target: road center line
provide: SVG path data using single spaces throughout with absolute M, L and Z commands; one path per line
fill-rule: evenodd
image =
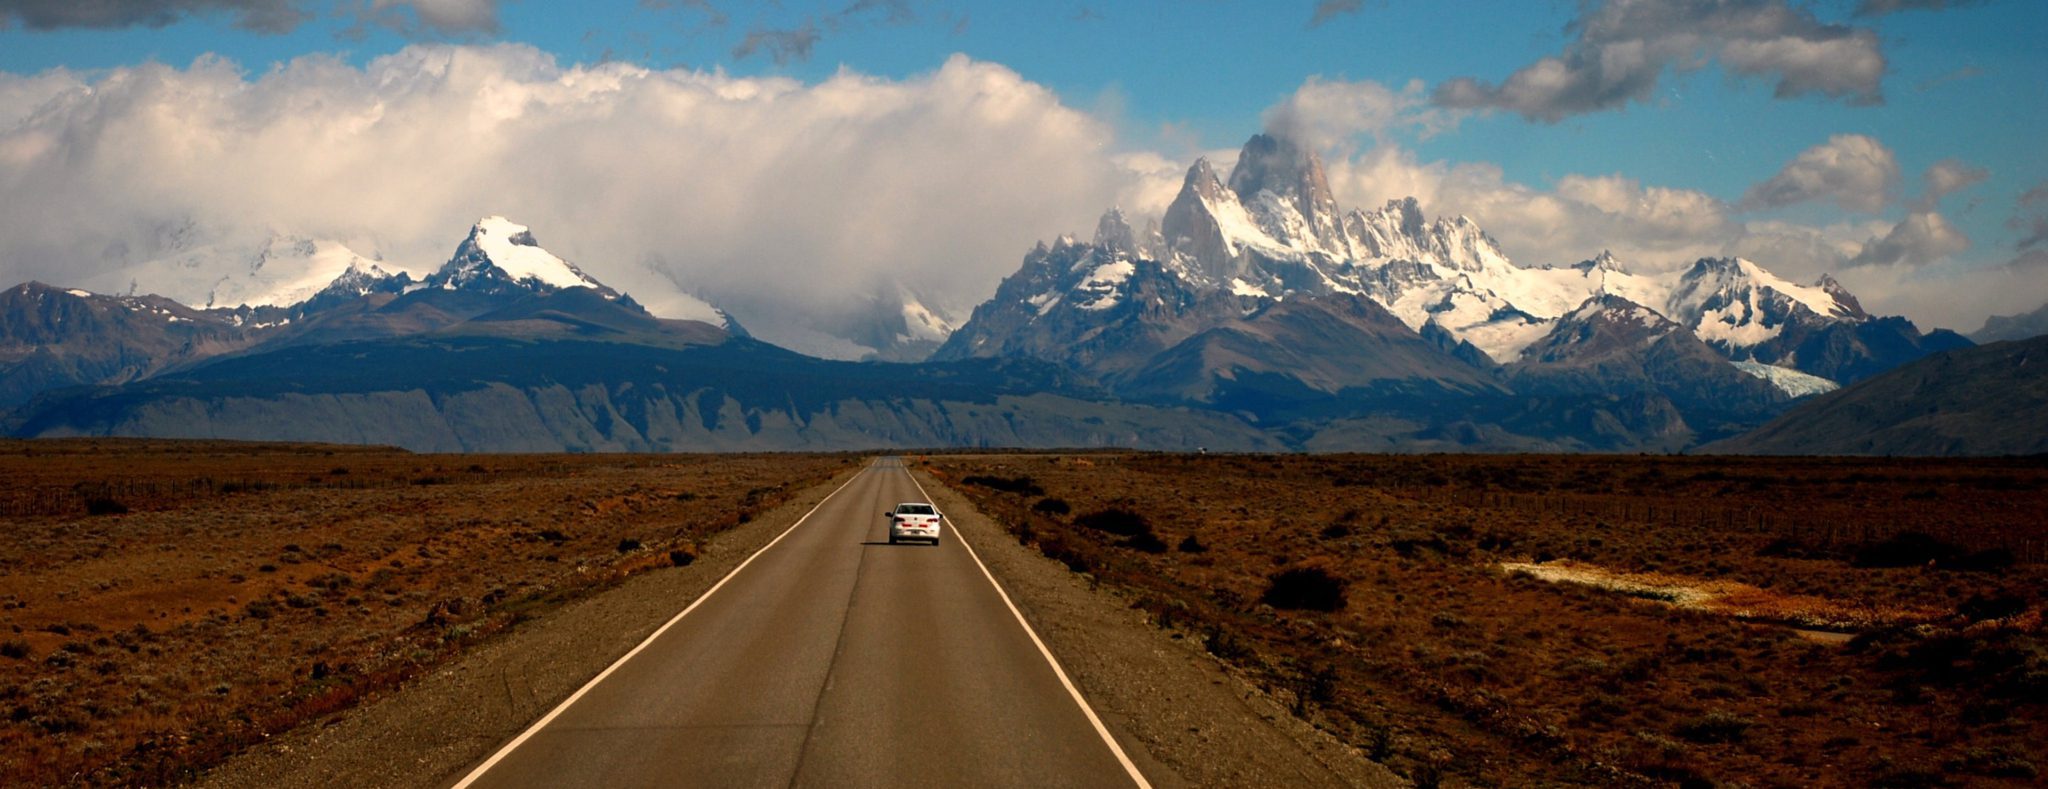
M 710 598 L 745 568 L 803 524 L 828 501 L 874 468 L 871 464 L 860 471 L 828 495 L 797 521 L 733 569 L 683 610 L 670 619 L 631 650 L 611 664 L 470 772 L 460 781 L 453 785 L 452 789 L 467 789 L 493 767 L 555 719 L 600 683 Z
M 964 537 L 957 523 L 953 523 L 953 537 L 966 550 L 1053 671 L 1063 686 L 1136 785 L 1144 789 L 1151 789 L 1151 785 L 1114 738 L 1096 713 L 1079 692 L 1059 663 Z M 909 467 L 906 463 L 898 465 L 919 490 L 927 502 L 932 502 L 929 494 L 909 471 Z M 950 517 L 944 515 L 942 509 L 941 518 L 950 523 Z

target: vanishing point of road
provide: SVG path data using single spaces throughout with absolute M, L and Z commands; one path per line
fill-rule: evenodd
M 1144 786 L 1144 781 L 949 522 L 940 546 L 887 544 L 885 512 L 899 502 L 929 500 L 896 458 L 870 465 L 637 648 L 465 774 L 457 787 L 717 786 L 721 787 Z

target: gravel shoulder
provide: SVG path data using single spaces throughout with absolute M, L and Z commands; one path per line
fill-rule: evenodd
M 762 546 L 796 522 L 857 473 L 855 469 L 801 493 L 781 505 L 706 542 L 691 565 L 652 571 L 630 578 L 617 587 L 555 609 L 479 647 L 445 667 L 325 721 L 303 726 L 243 753 L 198 778 L 196 785 L 208 787 L 445 786 L 561 701 L 701 595 Z
M 1337 739 L 1290 714 L 1280 703 L 1237 676 L 1190 638 L 1178 638 L 1154 625 L 1113 590 L 1096 587 L 1061 564 L 1024 547 L 960 495 L 921 470 L 912 473 L 988 567 L 1085 696 L 1156 786 L 1406 786 L 1407 782 Z

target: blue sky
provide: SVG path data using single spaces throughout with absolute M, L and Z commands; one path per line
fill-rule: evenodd
M 957 54 L 1005 69 L 1108 131 L 1104 154 L 1154 154 L 1182 168 L 1198 153 L 1228 154 L 1314 79 L 1390 105 L 1365 117 L 1320 117 L 1325 152 L 1354 203 L 1388 198 L 1399 185 L 1427 179 L 1427 211 L 1472 213 L 1521 258 L 1583 259 L 1605 232 L 1643 257 L 1680 257 L 1710 250 L 1742 252 L 1804 280 L 1822 270 L 1856 269 L 1844 280 L 1895 312 L 1968 330 L 1988 314 L 2048 299 L 2048 291 L 2013 296 L 2039 279 L 1986 279 L 1990 270 L 2044 268 L 2027 255 L 2043 251 L 2048 199 L 2022 199 L 2048 182 L 2039 129 L 2048 128 L 2048 57 L 2035 39 L 2048 25 L 2048 4 L 2032 0 L 1616 0 L 1440 3 L 1414 0 L 1050 2 L 613 0 L 567 3 L 532 0 L 139 0 L 98 16 L 52 13 L 53 0 L 0 0 L 0 69 L 19 78 L 64 68 L 82 84 L 151 61 L 179 69 L 216 54 L 238 65 L 249 83 L 291 59 L 323 53 L 359 69 L 420 44 L 529 45 L 567 67 L 609 62 L 746 79 L 783 77 L 814 87 L 847 70 L 888 83 L 921 84 Z M 1509 81 L 1550 58 L 1569 67 L 1644 49 L 1666 51 L 1624 73 L 1611 67 L 1590 79 L 1638 87 L 1517 91 Z M 1635 234 L 1618 200 L 1712 207 L 1698 229 L 1665 225 Z M 1846 135 L 1875 142 L 1883 173 L 1832 172 Z M 1587 205 L 1606 207 L 1600 221 L 1573 235 L 1537 231 Z M 1938 164 L 1962 175 L 1951 193 L 1924 200 L 1923 177 Z M 1520 198 L 1571 202 L 1552 215 L 1511 213 Z M 1935 237 L 1903 232 L 1913 214 L 1934 214 Z M 1816 149 L 1814 170 L 1789 173 L 1794 161 Z M 1997 284 L 1998 298 L 1969 295 Z M 1792 247 L 1832 249 L 1801 257 Z M 1885 200 L 1854 192 L 1890 189 Z

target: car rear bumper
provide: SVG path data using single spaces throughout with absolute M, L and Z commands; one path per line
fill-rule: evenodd
M 940 539 L 940 527 L 925 528 L 911 527 L 892 527 L 889 532 L 890 539 L 935 540 Z

